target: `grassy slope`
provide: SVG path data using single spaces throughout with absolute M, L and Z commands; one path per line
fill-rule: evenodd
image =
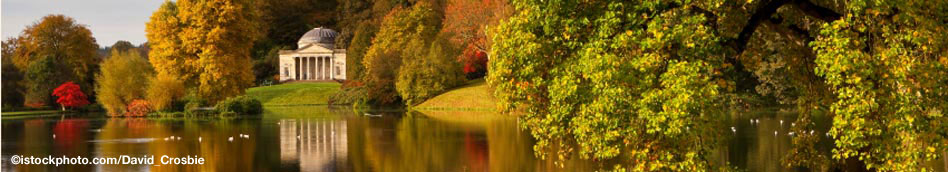
M 302 105 L 323 105 L 327 104 L 328 97 L 338 91 L 341 84 L 333 82 L 320 82 L 316 83 L 312 82 L 298 82 L 296 83 L 290 83 L 268 86 L 249 88 L 246 92 L 247 95 L 259 100 L 266 106 Z
M 454 89 L 432 98 L 412 108 L 418 110 L 450 110 L 473 111 L 495 111 L 497 99 L 493 95 L 493 89 L 489 88 L 485 81 L 483 79 L 479 79 L 468 82 L 465 86 Z

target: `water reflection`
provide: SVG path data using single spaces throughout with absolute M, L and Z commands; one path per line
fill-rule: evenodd
M 280 119 L 278 124 L 280 128 L 280 159 L 282 164 L 294 164 L 298 163 L 301 171 L 336 171 L 337 167 L 341 167 L 345 165 L 345 158 L 348 152 L 347 125 L 345 121 L 341 120 L 307 119 Z
M 268 108 L 262 117 L 188 119 L 174 118 L 106 118 L 100 114 L 60 117 L 25 119 L 3 119 L 2 124 L 2 171 L 9 171 L 515 171 L 590 171 L 613 168 L 609 163 L 581 160 L 575 155 L 560 167 L 551 161 L 536 158 L 532 147 L 534 141 L 527 132 L 519 128 L 516 117 L 469 112 L 382 113 L 381 117 L 364 115 L 345 109 L 331 108 L 324 106 Z M 815 170 L 783 168 L 780 162 L 793 146 L 790 134 L 790 121 L 796 117 L 791 113 L 763 112 L 736 116 L 730 125 L 721 129 L 728 131 L 727 142 L 710 154 L 715 163 L 732 165 L 747 171 L 819 171 Z M 156 161 L 163 155 L 174 157 L 193 156 L 203 157 L 207 162 L 203 165 L 69 165 L 62 166 L 14 165 L 10 162 L 11 155 L 40 156 L 61 156 L 106 157 L 155 155 Z M 948 171 L 948 162 L 944 158 L 928 164 L 937 171 Z M 819 150 L 828 153 L 832 143 L 828 141 L 820 141 Z M 824 133 L 828 124 L 825 120 L 819 125 L 814 132 Z

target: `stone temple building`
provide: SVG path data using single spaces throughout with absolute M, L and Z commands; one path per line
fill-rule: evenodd
M 304 34 L 298 41 L 298 49 L 294 50 L 283 50 L 279 51 L 279 70 L 281 82 L 294 81 L 338 81 L 346 79 L 346 53 L 345 49 L 335 49 L 334 42 L 338 33 L 330 29 L 319 27 L 311 30 Z

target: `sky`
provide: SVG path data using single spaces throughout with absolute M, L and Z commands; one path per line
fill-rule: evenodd
M 26 26 L 35 23 L 44 16 L 51 14 L 61 14 L 75 19 L 77 23 L 84 25 L 91 30 L 100 47 L 110 46 L 119 40 L 125 40 L 137 45 L 146 42 L 145 33 L 145 24 L 149 19 L 152 12 L 159 8 L 163 0 L 1 0 L 0 5 L 0 25 L 2 25 L 2 39 L 18 36 Z

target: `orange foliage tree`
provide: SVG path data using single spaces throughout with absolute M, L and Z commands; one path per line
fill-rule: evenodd
M 464 73 L 470 78 L 476 78 L 484 76 L 486 73 L 487 52 L 490 44 L 486 30 L 491 26 L 497 25 L 498 21 L 511 15 L 512 9 L 506 0 L 450 0 L 445 8 L 445 19 L 442 31 L 453 34 L 450 40 L 460 47 L 464 47 L 463 53 L 458 57 L 458 61 L 464 64 Z

